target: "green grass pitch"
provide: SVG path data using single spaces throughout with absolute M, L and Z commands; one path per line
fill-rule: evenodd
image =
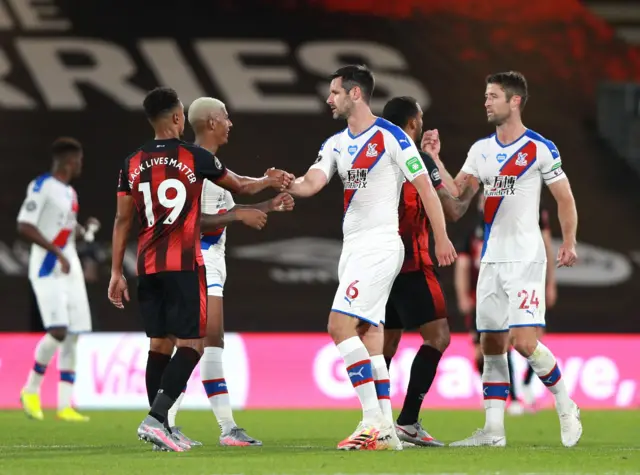
M 0 475 L 25 474 L 110 474 L 197 475 L 232 474 L 259 475 L 417 474 L 421 473 L 462 474 L 490 473 L 511 474 L 623 474 L 640 473 L 640 411 L 583 411 L 584 436 L 577 447 L 566 449 L 560 444 L 559 425 L 555 412 L 548 411 L 516 417 L 506 416 L 508 447 L 467 449 L 453 448 L 407 448 L 401 452 L 342 452 L 335 449 L 337 443 L 352 432 L 359 420 L 360 413 L 356 411 L 240 411 L 235 414 L 236 422 L 265 443 L 263 447 L 227 448 L 217 446 L 219 431 L 211 412 L 184 410 L 177 417 L 186 434 L 206 444 L 187 453 L 160 453 L 151 451 L 151 446 L 137 440 L 136 429 L 145 411 L 88 412 L 92 420 L 87 423 L 67 423 L 56 421 L 52 412 L 47 411 L 45 421 L 30 421 L 20 411 L 0 412 Z M 427 411 L 422 412 L 424 426 L 445 443 L 464 438 L 483 423 L 483 411 Z

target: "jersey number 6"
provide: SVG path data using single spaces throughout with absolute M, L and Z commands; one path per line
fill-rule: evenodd
M 179 180 L 174 178 L 164 180 L 160 183 L 157 189 L 157 202 L 164 207 L 171 210 L 163 223 L 169 225 L 174 223 L 182 211 L 185 204 L 187 193 L 185 185 Z M 154 204 L 154 198 L 151 191 L 151 186 L 149 182 L 145 182 L 138 185 L 138 190 L 143 194 L 145 213 L 148 227 L 152 227 L 155 223 L 155 217 L 153 212 Z M 168 195 L 169 190 L 175 190 L 171 194 L 176 196 L 170 198 Z

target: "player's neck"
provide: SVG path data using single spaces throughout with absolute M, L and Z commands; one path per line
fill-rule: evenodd
M 197 135 L 194 143 L 199 146 L 207 150 L 213 154 L 216 154 L 220 146 L 216 141 L 210 138 L 208 139 L 205 137 L 199 137 Z
M 496 130 L 496 136 L 500 143 L 505 144 L 511 144 L 517 140 L 525 133 L 527 129 L 520 120 L 513 122 L 508 122 L 497 127 Z
M 174 129 L 170 127 L 160 127 L 155 130 L 155 140 L 163 140 L 176 139 L 180 139 L 180 134 Z
M 347 120 L 348 128 L 351 135 L 356 136 L 360 134 L 365 131 L 373 125 L 377 119 L 377 118 L 371 111 L 369 107 L 364 107 L 355 109 Z
M 51 172 L 52 177 L 65 184 L 69 184 L 71 180 L 71 178 L 70 174 L 65 171 L 65 170 L 54 168 Z

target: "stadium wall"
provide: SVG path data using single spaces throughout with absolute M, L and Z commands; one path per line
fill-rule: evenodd
M 334 345 L 327 335 L 318 333 L 276 334 L 232 333 L 225 336 L 224 368 L 233 407 L 240 409 L 355 409 L 359 406 L 342 361 Z M 545 342 L 557 355 L 570 394 L 583 409 L 636 409 L 640 407 L 640 371 L 632 356 L 640 346 L 640 336 L 564 334 L 545 336 Z M 79 336 L 78 363 L 74 402 L 80 409 L 143 409 L 148 406 L 144 378 L 149 340 L 141 333 L 93 333 Z M 455 334 L 440 364 L 437 377 L 424 403 L 424 408 L 473 409 L 482 407 L 481 384 L 473 364 L 473 350 L 467 334 Z M 41 334 L 0 334 L 0 409 L 19 409 L 19 393 L 33 360 L 33 350 Z M 409 377 L 412 360 L 422 341 L 418 335 L 406 335 L 392 364 L 391 373 L 393 407 L 401 407 Z M 182 407 L 190 409 L 208 409 L 209 405 L 200 380 L 200 371 L 198 366 L 190 379 Z M 50 365 L 42 389 L 42 403 L 45 408 L 55 407 L 58 376 L 55 359 Z M 539 380 L 535 379 L 535 389 L 539 396 L 539 407 L 553 407 L 553 399 Z M 526 361 L 516 354 L 516 370 L 520 375 L 526 369 Z

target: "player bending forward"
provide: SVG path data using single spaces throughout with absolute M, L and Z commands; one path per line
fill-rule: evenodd
M 58 418 L 67 421 L 89 421 L 88 417 L 79 414 L 72 406 L 72 398 L 75 376 L 78 333 L 91 331 L 92 323 L 82 266 L 76 250 L 75 241 L 77 237 L 84 237 L 85 229 L 77 223 L 78 203 L 77 194 L 69 182 L 81 174 L 83 154 L 81 143 L 71 138 L 59 138 L 52 145 L 53 166 L 51 172 L 38 177 L 29 184 L 26 198 L 17 218 L 19 235 L 32 243 L 29 262 L 29 278 L 35 294 L 46 333 L 35 348 L 35 362 L 21 393 L 21 402 L 27 416 L 41 421 L 44 417 L 41 407 L 39 391 L 48 365 L 56 352 L 60 350 L 58 364 L 60 379 L 58 386 Z M 97 230 L 99 222 L 91 217 L 86 226 Z
M 200 246 L 201 198 L 204 179 L 211 179 L 226 189 L 247 193 L 256 185 L 280 188 L 289 185 L 289 175 L 273 169 L 271 175 L 259 179 L 241 177 L 226 169 L 219 159 L 203 148 L 179 140 L 184 130 L 184 108 L 175 91 L 169 88 L 156 88 L 145 96 L 144 110 L 155 132 L 155 139 L 147 143 L 126 159 L 120 172 L 118 188 L 117 213 L 114 225 L 112 259 L 112 274 L 108 292 L 109 299 L 117 308 L 123 308 L 123 298 L 128 301 L 128 286 L 123 274 L 123 258 L 135 208 L 140 222 L 137 263 L 138 279 L 138 298 L 146 332 L 151 341 L 146 370 L 146 386 L 151 409 L 136 431 L 140 439 L 151 442 L 163 450 L 182 452 L 191 448 L 168 428 L 168 412 L 180 395 L 202 354 L 207 318 L 207 297 L 205 268 Z M 177 349 L 173 355 L 174 343 Z
M 465 440 L 454 442 L 451 446 L 505 446 L 504 410 L 509 390 L 509 376 L 507 356 L 510 340 L 517 351 L 526 358 L 538 376 L 554 395 L 560 422 L 562 444 L 568 447 L 576 445 L 582 434 L 579 408 L 570 398 L 553 353 L 537 339 L 536 327 L 545 325 L 545 294 L 546 252 L 539 225 L 539 206 L 542 180 L 546 183 L 557 202 L 563 238 L 557 257 L 559 266 L 572 266 L 576 260 L 577 211 L 569 182 L 561 167 L 560 155 L 555 144 L 522 125 L 521 114 L 528 98 L 526 78 L 516 71 L 489 75 L 486 80 L 485 106 L 489 123 L 496 125 L 496 133 L 475 143 L 470 149 L 467 159 L 455 181 L 463 194 L 470 186 L 476 192 L 481 182 L 484 186 L 484 241 L 477 287 L 476 314 L 478 331 L 481 335 L 481 346 L 484 357 L 483 388 L 486 422 L 484 427 Z
M 394 280 L 403 264 L 404 250 L 399 234 L 398 204 L 404 179 L 411 181 L 418 191 L 434 230 L 436 255 L 440 265 L 451 265 L 455 259 L 455 251 L 447 235 L 442 207 L 430 181 L 424 164 L 415 145 L 409 136 L 397 126 L 372 114 L 369 103 L 374 87 L 373 74 L 363 66 L 346 66 L 333 73 L 328 100 L 334 119 L 346 119 L 348 127 L 324 142 L 314 163 L 303 177 L 296 179 L 289 189 L 294 196 L 308 197 L 320 192 L 337 170 L 344 185 L 343 248 L 338 268 L 339 284 L 329 316 L 328 329 L 346 365 L 348 374 L 362 405 L 363 419 L 354 433 L 338 444 L 339 449 L 347 450 L 370 449 L 403 449 L 395 431 L 391 409 L 389 374 L 382 351 L 386 303 Z
M 207 277 L 208 315 L 203 357 L 200 362 L 202 381 L 211 406 L 221 430 L 220 446 L 261 446 L 262 442 L 249 436 L 244 429 L 237 426 L 233 417 L 227 385 L 223 370 L 224 328 L 223 321 L 223 290 L 226 278 L 225 250 L 226 234 L 226 226 L 235 221 L 240 221 L 249 226 L 261 229 L 266 221 L 266 213 L 273 211 L 292 211 L 294 204 L 292 197 L 286 193 L 282 193 L 271 200 L 254 205 L 236 205 L 231 193 L 206 179 L 202 194 L 202 212 L 209 216 L 204 217 L 208 225 L 216 228 L 211 232 L 203 232 L 201 243 Z M 194 101 L 189 108 L 188 119 L 195 132 L 195 143 L 213 154 L 217 153 L 219 147 L 228 142 L 228 136 L 232 123 L 228 115 L 225 104 L 215 98 L 203 97 Z M 192 445 L 201 445 L 200 443 L 187 438 L 175 426 L 175 417 L 184 395 L 184 391 L 169 412 L 169 424 L 173 432 L 181 436 Z

